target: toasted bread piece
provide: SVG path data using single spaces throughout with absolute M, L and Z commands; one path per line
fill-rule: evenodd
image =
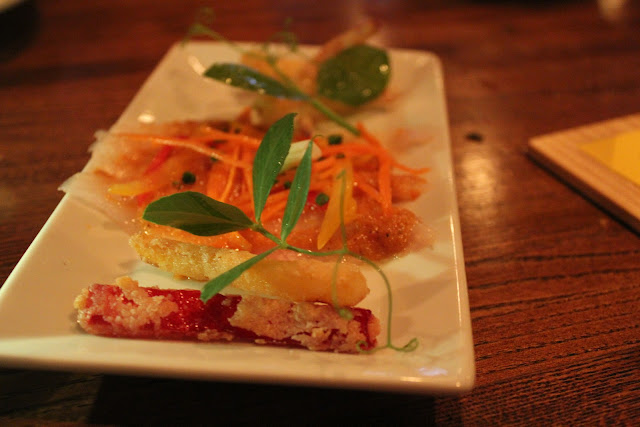
M 317 302 L 332 303 L 332 283 L 335 264 L 324 260 L 300 257 L 299 259 L 289 260 L 264 259 L 243 274 L 233 283 L 234 287 L 257 295 L 274 297 L 299 302 Z M 196 245 L 154 236 L 148 233 L 141 232 L 131 236 L 130 243 L 143 261 L 175 275 L 202 281 L 214 278 L 253 256 L 250 252 Z M 369 292 L 365 278 L 356 265 L 343 262 L 339 267 L 336 283 L 338 305 L 344 306 L 356 306 Z
M 376 338 L 380 331 L 379 321 L 369 310 L 358 308 L 350 309 L 353 315 L 351 319 L 342 318 L 330 305 L 304 302 L 300 303 L 254 296 L 216 295 L 206 303 L 200 301 L 200 291 L 139 287 L 137 282 L 126 276 L 117 280 L 115 285 L 94 284 L 82 291 L 73 304 L 78 311 L 78 324 L 88 333 L 104 336 L 130 338 L 212 341 L 238 341 L 306 348 L 311 350 L 354 353 L 360 349 L 370 349 L 376 346 Z

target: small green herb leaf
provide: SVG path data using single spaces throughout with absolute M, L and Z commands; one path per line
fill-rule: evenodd
M 206 303 L 208 300 L 234 281 L 244 272 L 279 248 L 275 247 L 267 251 L 253 257 L 234 267 L 206 283 L 204 286 L 200 297 L 202 301 Z
M 310 140 L 291 184 L 291 188 L 283 216 L 281 232 L 281 238 L 284 242 L 295 226 L 304 208 L 309 190 L 311 175 L 313 142 Z
M 253 183 L 254 205 L 256 222 L 260 223 L 260 218 L 269 194 L 278 174 L 279 174 L 289 151 L 293 134 L 294 127 L 293 122 L 296 113 L 290 113 L 277 121 L 267 131 L 255 155 L 253 166 Z
M 368 45 L 357 45 L 339 52 L 338 54 L 322 63 L 319 69 L 317 77 L 318 92 L 328 98 L 339 101 L 352 106 L 359 106 L 374 99 L 380 95 L 388 84 L 390 73 L 390 65 L 387 53 L 383 50 Z
M 201 193 L 189 191 L 177 193 L 159 199 L 149 204 L 143 214 L 143 219 L 158 224 L 180 229 L 199 236 L 212 236 L 245 229 L 253 226 L 253 222 L 239 208 L 212 199 Z
M 316 197 L 315 200 L 316 204 L 320 206 L 324 205 L 329 202 L 329 197 L 327 194 L 323 193 L 319 193 Z
M 298 40 L 296 34 L 291 31 L 290 30 L 292 22 L 291 18 L 287 18 L 284 23 L 284 29 L 272 35 L 263 45 L 263 49 L 266 53 L 269 50 L 271 42 L 278 41 L 285 43 L 288 48 L 291 52 L 298 52 Z
M 244 65 L 229 63 L 215 63 L 206 70 L 204 75 L 232 86 L 280 98 L 284 98 L 296 100 L 304 100 L 309 97 L 301 92 L 293 88 L 289 88 L 278 81 L 255 70 Z

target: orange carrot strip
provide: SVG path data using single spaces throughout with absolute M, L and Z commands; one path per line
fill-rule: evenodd
M 173 147 L 169 146 L 163 146 L 156 154 L 148 166 L 144 173 L 146 175 L 152 172 L 160 167 L 169 157 L 173 151 Z
M 379 191 L 368 183 L 366 181 L 360 174 L 354 172 L 354 187 L 359 189 L 369 196 L 380 203 L 382 201 Z
M 391 205 L 391 168 L 394 160 L 390 154 L 381 147 L 367 144 L 359 144 L 343 144 L 340 146 L 326 148 L 326 152 L 332 152 L 334 151 L 341 152 L 347 157 L 351 157 L 354 155 L 364 154 L 373 155 L 378 158 L 378 174 L 377 178 L 379 195 L 376 199 L 380 202 L 384 212 L 389 212 Z
M 379 159 L 384 158 L 388 158 L 393 166 L 406 172 L 419 175 L 429 172 L 431 168 L 412 168 L 404 165 L 395 160 L 388 151 L 387 151 L 382 147 L 376 147 L 371 145 L 356 143 L 352 143 L 350 144 L 343 144 L 339 146 L 333 146 L 323 149 L 323 155 L 328 156 L 340 153 L 351 157 L 357 155 L 372 155 L 378 157 Z
M 318 172 L 315 175 L 315 180 L 321 180 L 333 177 L 335 175 L 336 171 L 332 168 L 324 171 Z
M 245 201 L 246 202 L 236 202 L 232 203 L 246 214 L 249 216 L 252 213 L 253 205 Z
M 151 161 L 147 168 L 142 175 L 147 175 L 153 172 L 162 166 L 167 160 L 170 156 L 173 150 L 173 147 L 167 146 L 163 146 L 156 154 Z M 153 197 L 153 190 L 145 193 L 139 194 L 135 196 L 136 202 L 138 207 L 142 208 L 149 204 Z
M 333 176 L 332 175 L 331 179 L 324 179 L 326 180 L 312 182 L 310 185 L 310 191 L 318 191 L 325 192 L 325 193 L 331 189 L 333 184 L 332 180 Z
M 251 202 L 248 191 L 246 191 L 244 182 L 243 178 L 244 178 L 242 175 L 240 181 L 237 186 L 240 190 L 240 191 L 238 195 L 233 197 L 233 203 L 238 206 L 243 205 L 249 206 L 250 202 Z
M 120 136 L 131 139 L 142 140 L 146 140 L 154 143 L 171 146 L 188 148 L 192 150 L 230 164 L 240 168 L 247 169 L 251 169 L 251 164 L 235 160 L 223 154 L 219 151 L 205 145 L 198 141 L 171 137 L 137 134 L 120 134 Z
M 373 146 L 380 148 L 384 150 L 383 146 L 379 140 L 373 134 L 368 131 L 362 123 L 358 123 L 357 127 L 360 132 L 362 137 Z M 393 166 L 404 171 L 414 174 L 423 174 L 429 172 L 431 168 L 412 168 L 404 165 L 398 162 L 394 158 L 393 162 Z
M 327 157 L 314 161 L 312 164 L 312 172 L 318 171 L 333 167 L 336 163 L 336 158 L 334 157 Z
M 207 196 L 218 200 L 223 191 L 221 183 L 226 175 L 226 170 L 229 166 L 221 162 L 219 163 L 214 163 L 211 167 L 209 171 L 207 184 L 206 191 Z
M 378 181 L 379 190 L 381 199 L 381 204 L 384 212 L 389 213 L 391 206 L 392 201 L 391 178 L 391 161 L 388 159 L 382 159 L 379 166 Z
M 254 209 L 255 206 L 253 190 L 252 169 L 245 168 L 241 171 L 243 172 L 244 183 L 245 187 L 242 189 L 249 194 L 250 208 L 250 212 L 255 214 Z M 243 149 L 242 157 L 243 159 L 247 157 L 247 152 L 246 154 Z
M 230 193 L 234 183 L 236 175 L 237 167 L 230 165 L 229 171 L 225 187 L 219 199 L 222 203 L 226 201 Z M 240 156 L 240 147 L 239 145 L 234 148 L 233 159 L 238 160 Z
M 262 215 L 262 220 L 267 221 L 278 216 L 282 212 L 284 212 L 287 202 L 286 197 L 284 200 L 280 200 L 272 202 L 267 204 L 264 209 Z
M 381 157 L 382 156 L 391 156 L 388 152 L 380 147 L 376 147 L 372 145 L 361 143 L 347 143 L 343 144 L 325 147 L 321 152 L 325 156 L 340 154 L 349 155 L 373 155 Z
M 285 200 L 287 199 L 290 192 L 291 191 L 287 189 L 283 189 L 283 190 L 272 193 L 269 196 L 269 200 L 275 200 L 273 201 L 280 200 Z
M 427 167 L 423 168 L 412 168 L 402 164 L 394 160 L 392 163 L 394 167 L 404 171 L 415 175 L 419 175 L 424 174 L 430 171 L 431 169 Z
M 261 141 L 259 139 L 251 137 L 245 134 L 239 133 L 231 133 L 222 131 L 218 129 L 212 128 L 208 128 L 203 132 L 206 132 L 206 136 L 194 138 L 203 141 L 209 141 L 213 139 L 217 139 L 232 142 L 236 142 L 247 146 L 251 148 L 257 149 L 259 146 Z

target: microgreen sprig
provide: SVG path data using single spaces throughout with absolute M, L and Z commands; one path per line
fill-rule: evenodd
M 319 64 L 316 80 L 318 94 L 325 98 L 343 103 L 350 106 L 360 106 L 378 97 L 385 89 L 389 80 L 391 69 L 387 53 L 381 49 L 366 45 L 356 45 L 343 50 Z M 258 53 L 244 49 L 203 24 L 197 23 L 190 28 L 186 39 L 198 36 L 205 36 L 226 43 L 241 54 L 256 57 L 266 62 L 279 79 L 279 81 L 245 65 L 232 63 L 214 63 L 204 72 L 204 76 L 241 89 L 252 91 L 279 98 L 306 102 L 328 118 L 355 135 L 360 135 L 360 131 L 318 97 L 304 92 L 278 65 L 278 56 L 271 52 L 268 42 L 264 44 L 262 52 Z M 284 37 L 291 51 L 298 53 L 296 36 L 288 30 L 278 35 Z
M 158 224 L 180 229 L 199 236 L 210 236 L 248 229 L 258 232 L 274 242 L 275 246 L 239 264 L 204 284 L 200 299 L 205 302 L 229 285 L 254 265 L 278 250 L 288 250 L 307 255 L 325 257 L 330 256 L 337 257 L 332 277 L 332 294 L 333 306 L 342 317 L 350 319 L 354 316 L 348 308 L 340 306 L 337 297 L 337 278 L 339 267 L 345 257 L 352 257 L 372 267 L 381 277 L 385 284 L 388 296 L 387 342 L 384 346 L 369 350 L 362 349 L 366 343 L 359 343 L 360 352 L 369 352 L 384 348 L 389 348 L 399 351 L 413 351 L 418 344 L 415 338 L 403 347 L 396 347 L 391 340 L 392 300 L 391 285 L 386 275 L 376 263 L 363 256 L 348 249 L 344 212 L 344 197 L 346 190 L 346 177 L 344 171 L 337 175 L 341 185 L 340 198 L 340 230 L 342 238 L 342 247 L 334 251 L 319 252 L 297 247 L 287 243 L 287 239 L 294 228 L 304 209 L 309 191 L 312 166 L 312 149 L 313 141 L 309 141 L 293 179 L 283 215 L 280 235 L 276 236 L 265 228 L 260 218 L 269 194 L 280 171 L 291 146 L 293 131 L 294 114 L 288 114 L 272 125 L 265 135 L 255 156 L 253 164 L 253 185 L 255 221 L 251 219 L 240 209 L 232 205 L 217 201 L 201 193 L 190 191 L 181 192 L 160 198 L 147 206 L 143 214 L 143 219 Z

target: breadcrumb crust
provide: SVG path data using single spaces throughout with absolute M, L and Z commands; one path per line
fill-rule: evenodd
M 374 348 L 380 329 L 379 321 L 368 309 L 352 308 L 353 318 L 348 320 L 340 316 L 330 305 L 304 302 L 299 303 L 256 296 L 218 295 L 204 305 L 200 300 L 198 291 L 188 290 L 166 290 L 139 287 L 137 282 L 127 277 L 117 279 L 116 285 L 92 285 L 81 292 L 73 303 L 78 312 L 78 324 L 88 333 L 105 336 L 132 338 L 172 339 L 206 341 L 249 341 L 259 344 L 268 344 L 307 348 L 311 350 L 356 353 L 359 343 L 364 343 L 364 348 Z

